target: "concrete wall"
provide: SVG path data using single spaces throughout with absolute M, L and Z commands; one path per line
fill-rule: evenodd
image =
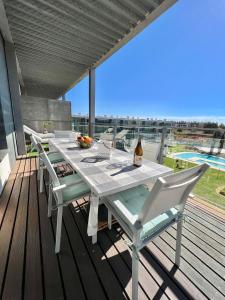
M 55 130 L 71 130 L 72 126 L 71 108 L 71 104 L 69 101 L 65 101 L 35 97 L 27 96 L 21 96 L 21 104 L 23 119 L 24 124 L 30 127 L 34 130 L 38 132 L 43 132 L 45 126 L 49 132 L 53 132 Z

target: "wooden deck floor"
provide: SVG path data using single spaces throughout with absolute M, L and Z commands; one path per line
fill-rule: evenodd
M 46 188 L 43 194 L 38 193 L 37 185 L 36 158 L 18 160 L 16 166 L 9 179 L 0 200 L 0 299 L 12 300 L 23 299 L 79 299 L 99 299 L 128 299 L 131 294 L 131 259 L 129 250 L 124 242 L 126 238 L 118 225 L 114 225 L 111 231 L 105 229 L 98 234 L 98 243 L 93 246 L 86 233 L 87 225 L 87 216 L 82 200 L 64 209 L 62 240 L 62 252 L 58 255 L 54 254 L 55 215 L 52 219 L 47 219 L 47 211 Z M 140 278 L 139 299 L 225 299 L 225 213 L 207 204 L 190 200 L 187 205 L 186 210 L 188 217 L 184 225 L 182 244 L 182 256 L 180 269 L 176 269 L 173 264 L 174 258 L 176 227 L 171 228 L 151 243 L 141 252 L 140 267 Z

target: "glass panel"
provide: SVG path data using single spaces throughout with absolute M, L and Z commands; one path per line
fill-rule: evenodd
M 7 151 L 9 154 L 10 162 L 12 166 L 16 158 L 15 157 L 14 132 L 14 126 L 12 114 L 11 102 L 9 90 L 7 70 L 6 65 L 4 49 L 2 36 L 0 34 L 0 71 L 1 69 L 0 76 L 0 100 L 1 104 L 0 109 L 0 126 L 1 148 L 5 148 L 2 152 L 1 150 L 2 155 L 6 152 L 6 148 L 8 149 Z

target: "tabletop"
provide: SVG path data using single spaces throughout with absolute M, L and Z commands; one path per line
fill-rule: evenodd
M 62 138 L 53 138 L 49 140 L 50 146 L 55 148 L 63 155 L 65 159 L 89 185 L 92 191 L 100 197 L 109 195 L 143 184 L 150 182 L 154 182 L 158 177 L 167 175 L 172 173 L 172 169 L 162 165 L 143 159 L 142 167 L 137 167 L 133 166 L 133 154 L 112 148 L 111 159 L 101 159 L 98 155 L 98 144 L 91 148 L 87 149 L 82 149 L 76 144 L 74 140 Z

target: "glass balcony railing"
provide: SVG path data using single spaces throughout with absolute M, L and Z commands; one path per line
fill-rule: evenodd
M 198 128 L 194 134 L 192 128 L 189 133 L 187 127 L 184 132 L 171 128 L 167 127 L 165 140 L 164 142 L 162 156 L 163 154 L 163 163 L 172 168 L 177 172 L 201 163 L 207 163 L 211 166 L 204 176 L 197 185 L 194 191 L 195 196 L 205 200 L 225 209 L 225 145 L 222 133 L 220 133 L 220 137 L 215 137 L 215 130 L 204 128 L 200 133 Z M 100 139 L 102 134 L 111 134 L 114 138 L 119 137 L 115 144 L 117 148 L 131 152 L 134 150 L 138 136 L 141 135 L 142 137 L 144 151 L 146 159 L 152 159 L 152 150 L 154 145 L 158 145 L 158 149 L 160 149 L 162 138 L 163 127 L 158 127 L 116 126 L 109 124 L 95 124 L 95 138 Z M 84 134 L 88 134 L 88 124 L 74 124 L 73 129 Z
M 157 159 L 161 162 L 178 172 L 204 162 L 208 163 L 210 167 L 198 184 L 193 192 L 198 197 L 221 207 L 225 209 L 225 145 L 223 137 L 223 129 L 213 129 L 207 128 L 199 129 L 187 128 L 183 129 L 171 127 L 154 126 L 120 125 L 95 123 L 95 133 L 94 137 L 96 140 L 110 137 L 114 142 L 114 146 L 118 149 L 132 153 L 137 143 L 138 136 L 142 135 L 142 142 L 144 153 L 144 157 L 153 161 Z M 88 123 L 74 123 L 73 121 L 72 126 L 73 130 L 79 132 L 84 135 L 88 135 Z M 46 123 L 48 127 L 50 133 L 52 124 Z M 162 138 L 162 132 L 166 135 Z M 156 157 L 156 152 L 158 153 Z

